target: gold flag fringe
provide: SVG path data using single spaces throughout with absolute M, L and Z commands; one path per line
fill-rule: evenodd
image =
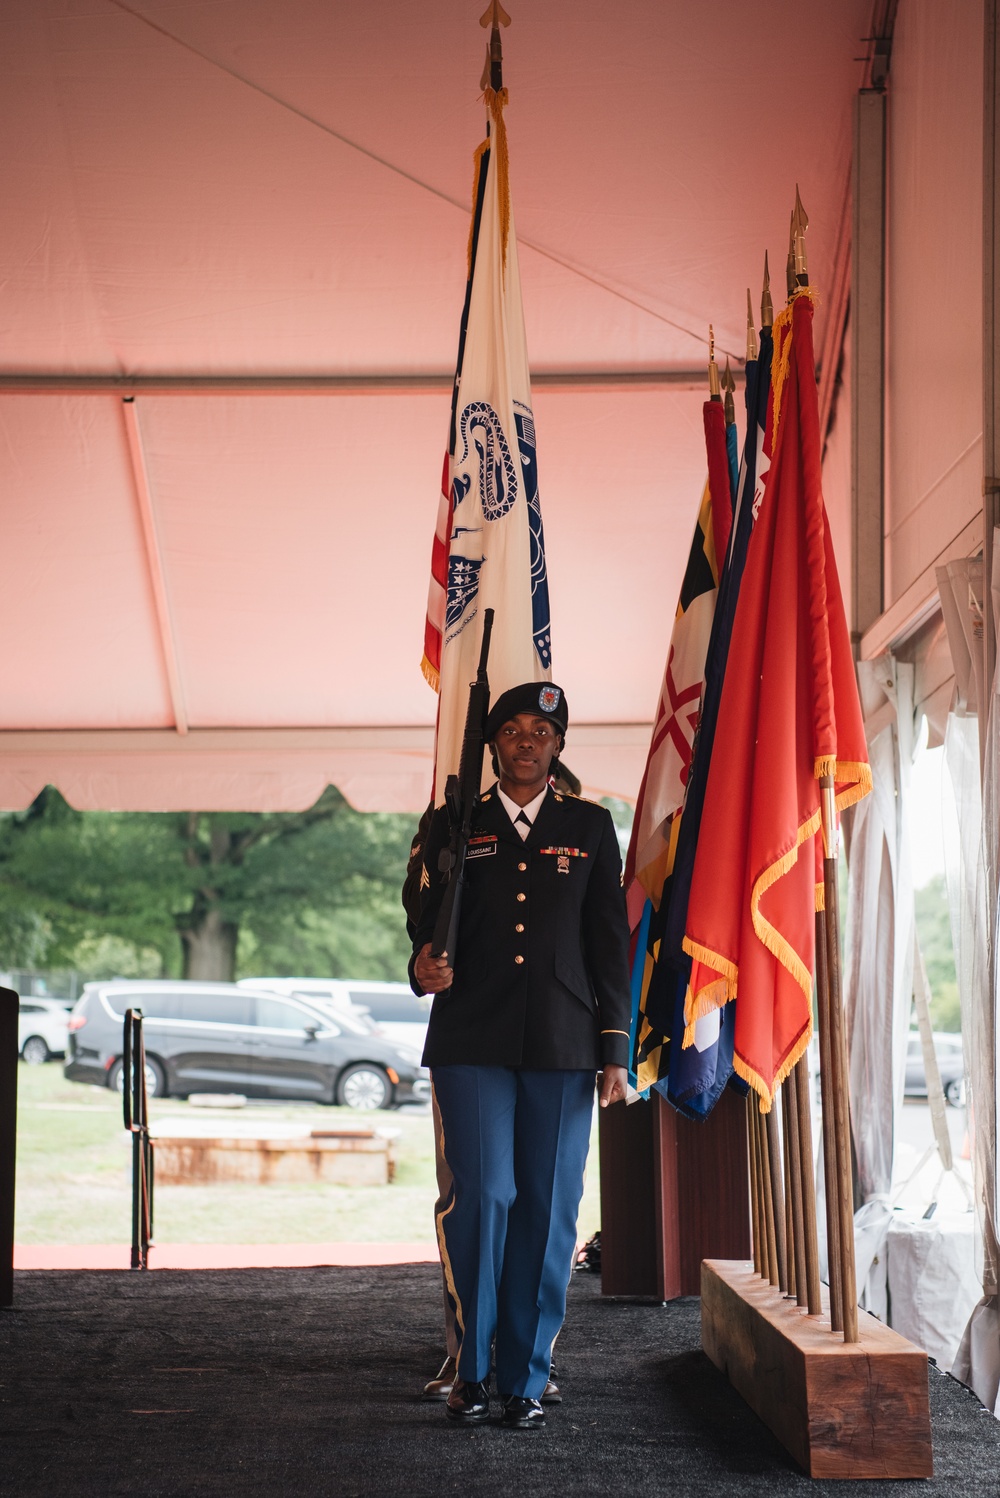
M 493 122 L 493 147 L 496 152 L 496 161 L 498 196 L 500 219 L 503 270 L 506 271 L 506 265 L 510 218 L 509 160 L 507 136 L 503 111 L 509 100 L 508 90 L 504 87 L 498 91 L 486 88 L 483 97 Z
M 474 152 L 473 161 L 474 166 L 472 196 L 472 207 L 467 248 L 467 256 L 468 278 L 472 277 L 472 266 L 473 244 L 476 220 L 476 214 L 483 157 L 490 145 L 489 138 L 480 143 Z
M 818 831 L 822 818 L 818 807 L 797 831 L 795 844 L 765 870 L 755 881 L 751 894 L 751 917 L 754 930 L 760 941 L 793 977 L 811 1002 L 812 992 L 812 975 L 788 940 L 770 924 L 759 910 L 760 901 L 769 888 L 790 871 L 797 861 L 801 845 Z
M 756 879 L 751 892 L 751 918 L 756 936 L 800 986 L 811 1008 L 812 996 L 812 975 L 790 943 L 761 913 L 759 904 L 767 890 L 790 870 L 797 861 L 801 845 L 819 831 L 822 811 L 818 808 L 798 827 L 795 844 Z M 693 958 L 714 969 L 721 976 L 694 994 L 689 986 L 685 996 L 683 1049 L 693 1044 L 696 1021 L 738 996 L 738 965 L 685 935 L 682 948 Z M 841 782 L 850 781 L 835 799 L 838 810 L 855 802 L 870 792 L 872 786 L 871 767 L 863 762 L 837 761 L 833 756 L 816 759 L 817 774 L 831 774 Z M 770 1098 L 771 1092 L 756 1072 L 745 1062 L 738 1063 L 734 1057 L 736 1070 L 761 1096 Z M 774 1087 L 783 1080 L 801 1055 L 802 1047 L 783 1065 Z M 814 909 L 820 912 L 825 906 L 823 884 L 814 884 Z
M 833 773 L 835 782 L 844 784 L 844 789 L 837 793 L 835 801 L 836 809 L 840 811 L 855 803 L 871 792 L 873 783 L 870 765 L 866 762 L 857 762 L 837 761 Z
M 421 661 L 421 670 L 425 679 L 435 692 L 440 692 L 440 676 L 439 672 L 428 659 L 425 654 Z
M 778 1090 L 806 1051 L 813 1035 L 811 1008 L 807 1025 L 804 1031 L 794 1043 L 776 1071 L 773 1086 L 769 1087 L 762 1077 L 738 1052 L 734 1052 L 733 1061 L 734 1071 L 757 1093 L 760 1100 L 759 1108 L 761 1113 L 769 1113 Z

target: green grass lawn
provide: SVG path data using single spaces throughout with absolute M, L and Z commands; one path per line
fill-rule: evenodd
M 304 1129 L 330 1125 L 337 1118 L 398 1130 L 396 1176 L 390 1185 L 350 1188 L 322 1183 L 287 1186 L 222 1185 L 158 1185 L 155 1191 L 155 1237 L 159 1243 L 426 1242 L 433 1241 L 433 1206 L 436 1195 L 430 1107 L 366 1113 L 311 1104 L 268 1104 L 251 1110 L 270 1119 L 302 1119 Z M 16 1239 L 25 1244 L 127 1243 L 131 1235 L 131 1148 L 118 1097 L 108 1091 L 64 1080 L 61 1061 L 38 1066 L 19 1065 Z M 595 1122 L 590 1167 L 578 1225 L 581 1242 L 597 1230 L 600 1221 Z M 150 1105 L 151 1123 L 195 1114 L 223 1125 L 227 1114 L 192 1109 L 185 1101 L 152 1099 Z

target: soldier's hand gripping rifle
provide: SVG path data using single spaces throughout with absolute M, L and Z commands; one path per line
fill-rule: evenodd
M 487 667 L 494 611 L 486 608 L 480 659 L 475 682 L 471 682 L 459 772 L 446 778 L 445 801 L 449 817 L 450 837 L 448 847 L 442 849 L 439 858 L 440 871 L 449 878 L 436 922 L 431 947 L 431 956 L 440 957 L 444 952 L 454 961 L 465 873 L 466 850 L 471 833 L 474 810 L 481 786 L 485 723 L 489 710 L 490 692 Z

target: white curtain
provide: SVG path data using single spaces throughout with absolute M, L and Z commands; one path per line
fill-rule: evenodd
M 968 1106 L 983 1296 L 972 1314 L 951 1370 L 972 1388 L 985 1405 L 1000 1417 L 1000 1302 L 998 1296 L 997 1150 L 997 839 L 1000 822 L 1000 679 L 996 676 L 984 693 L 982 654 L 983 566 L 981 557 L 962 559 L 938 570 L 937 577 L 956 677 L 955 700 L 945 735 L 945 752 L 955 810 L 954 833 L 946 842 L 947 874 L 967 1070 Z M 997 618 L 997 570 L 1000 565 L 1000 538 L 998 534 L 991 603 Z
M 861 1205 L 855 1216 L 857 1275 L 861 1304 L 885 1321 L 888 1317 L 886 1240 L 893 1217 L 890 1197 L 897 1116 L 902 1105 L 912 988 L 914 907 L 905 811 L 913 749 L 913 668 L 888 655 L 858 664 L 859 686 L 873 777 L 873 792 L 853 809 L 850 835 L 845 964 L 845 996 L 849 1043 L 851 1117 Z

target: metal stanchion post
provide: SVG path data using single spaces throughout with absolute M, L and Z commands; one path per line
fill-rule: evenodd
M 18 1029 L 19 997 L 15 991 L 0 987 L 0 1307 L 10 1307 L 13 1303 L 13 1266 L 17 1108 Z

